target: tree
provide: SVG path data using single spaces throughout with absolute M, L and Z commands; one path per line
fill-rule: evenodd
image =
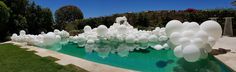
M 0 1 L 0 20 L 1 26 L 2 24 L 7 22 L 10 15 L 9 12 L 10 10 L 4 2 Z
M 2 1 L 1 5 L 0 16 L 1 20 L 0 25 L 1 32 L 5 32 L 0 34 L 1 38 L 0 36 L 1 41 L 7 37 L 4 37 L 10 35 L 13 33 L 17 33 L 21 30 L 26 30 L 27 32 L 28 33 L 33 34 L 37 34 L 41 32 L 42 31 L 51 31 L 53 30 L 53 26 L 54 20 L 53 22 L 52 12 L 47 8 L 43 8 L 38 5 L 37 6 L 34 2 L 30 2 L 29 0 L 0 0 L 1 1 Z
M 232 5 L 235 6 L 236 6 L 236 1 L 231 2 Z
M 148 27 L 149 25 L 148 21 L 144 13 L 139 13 L 138 16 L 139 16 L 138 19 L 138 23 L 137 24 L 141 26 L 139 27 Z
M 28 33 L 33 34 L 37 34 L 42 32 L 42 31 L 46 32 L 54 30 L 53 29 L 53 19 L 51 10 L 48 8 L 41 8 L 41 7 L 37 5 L 34 2 L 28 6 L 27 9 L 27 16 L 26 14 L 28 25 Z
M 40 11 L 39 11 L 38 15 L 39 13 L 40 17 L 39 15 L 40 19 L 41 22 L 40 27 L 44 28 L 41 30 L 45 32 L 53 31 L 53 23 L 54 25 L 52 13 L 50 9 L 48 8 L 44 8 Z
M 29 6 L 29 1 L 27 0 L 0 0 L 2 1 L 9 7 L 10 11 L 10 15 L 9 19 L 7 23 L 7 27 L 10 34 L 12 33 L 16 33 L 20 31 L 18 30 L 25 29 L 26 29 L 27 25 L 26 19 L 25 17 L 27 9 L 28 4 Z
M 65 24 L 66 24 L 77 19 L 83 19 L 83 15 L 81 11 L 78 7 L 70 5 L 66 6 L 64 6 L 62 7 L 57 10 L 56 9 L 55 17 L 56 23 L 60 26 L 58 27 L 62 27 L 60 29 L 64 28 Z
M 10 10 L 4 2 L 0 1 L 0 42 L 1 40 L 2 42 L 3 38 L 4 40 L 7 35 L 7 30 L 6 32 L 7 28 L 6 30 L 8 20 L 10 16 L 10 12 L 9 14 Z

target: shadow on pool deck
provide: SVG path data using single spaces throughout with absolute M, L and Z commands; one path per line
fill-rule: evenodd
M 225 49 L 229 49 L 232 51 L 227 53 L 226 54 L 214 55 L 215 59 L 216 58 L 223 63 L 233 70 L 235 72 L 236 72 L 236 37 L 228 37 L 224 36 L 218 40 L 214 46 L 213 49 L 224 48 Z

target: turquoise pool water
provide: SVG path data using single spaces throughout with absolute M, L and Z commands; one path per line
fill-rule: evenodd
M 162 50 L 158 51 L 151 48 L 150 48 L 146 50 L 141 50 L 128 53 L 130 54 L 126 57 L 121 57 L 116 54 L 109 54 L 109 56 L 105 58 L 99 57 L 97 53 L 96 52 L 90 53 L 86 53 L 84 48 L 78 48 L 76 44 L 70 44 L 69 42 L 69 44 L 62 46 L 63 47 L 59 50 L 56 51 L 66 54 L 77 57 L 85 59 L 91 61 L 105 64 L 118 67 L 135 70 L 145 72 L 232 72 L 226 66 L 218 61 L 212 56 L 208 56 L 208 58 L 204 60 L 199 61 L 192 63 L 187 62 L 183 59 L 175 57 L 172 50 Z M 55 51 L 57 50 L 54 49 L 48 48 Z

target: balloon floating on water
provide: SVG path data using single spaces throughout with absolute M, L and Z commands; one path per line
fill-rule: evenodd
M 207 58 L 201 56 L 207 56 L 208 53 L 209 52 L 211 52 L 212 48 L 217 40 L 221 37 L 222 33 L 222 29 L 219 23 L 215 22 L 217 21 L 210 20 L 203 22 L 200 26 L 198 23 L 194 22 L 184 22 L 183 24 L 180 22 L 176 20 L 171 20 L 173 21 L 168 22 L 166 26 L 166 32 L 168 36 L 169 34 L 169 40 L 176 46 L 174 49 L 174 53 L 176 57 L 184 58 L 186 61 L 191 62 L 195 62 L 202 58 Z M 207 53 L 203 53 L 206 52 L 208 52 Z M 175 29 L 177 30 L 172 30 Z
M 177 20 L 172 20 L 168 22 L 164 28 L 156 27 L 154 30 L 150 31 L 143 30 L 139 30 L 135 28 L 128 23 L 127 19 L 124 15 L 123 17 L 117 17 L 114 24 L 109 27 L 105 26 L 106 25 L 101 25 L 96 28 L 92 28 L 89 26 L 84 26 L 84 33 L 79 34 L 74 36 L 70 36 L 68 32 L 63 30 L 61 31 L 56 29 L 54 32 L 42 33 L 38 35 L 34 35 L 28 34 L 23 30 L 20 31 L 19 35 L 12 33 L 11 40 L 15 42 L 23 42 L 28 44 L 46 48 L 51 47 L 60 47 L 55 49 L 59 51 L 61 45 L 67 44 L 69 42 L 74 43 L 78 45 L 78 47 L 84 47 L 87 52 L 94 52 L 92 51 L 98 52 L 99 56 L 103 57 L 103 58 L 107 57 L 111 53 L 116 53 L 123 57 L 128 56 L 130 51 L 135 51 L 143 49 L 146 49 L 150 47 L 156 50 L 170 49 L 170 46 L 173 47 L 174 55 L 178 57 L 183 58 L 189 62 L 194 62 L 206 58 L 208 52 L 211 52 L 213 46 L 217 40 L 221 37 L 222 31 L 221 26 L 216 21 L 210 20 L 204 22 L 200 25 L 196 22 L 185 22 L 183 23 Z M 171 42 L 171 46 L 169 43 L 166 42 Z

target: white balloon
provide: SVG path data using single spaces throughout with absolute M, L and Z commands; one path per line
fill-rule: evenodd
M 157 31 L 157 28 L 151 32 L 155 35 L 161 35 L 159 34 L 160 28 L 158 26 L 159 29 Z
M 145 36 L 143 35 L 139 37 L 138 40 L 140 43 L 144 43 L 148 42 L 148 38 Z
M 57 29 L 55 29 L 54 32 L 57 36 L 58 35 L 60 34 L 60 31 Z
M 53 45 L 54 44 L 58 41 L 58 36 L 56 36 L 56 34 L 52 32 L 50 32 L 46 34 L 43 36 L 43 41 L 44 45 L 49 46 Z M 60 36 L 59 35 L 59 37 L 60 37 Z
M 167 36 L 163 36 L 163 35 L 159 37 L 159 41 L 164 41 L 168 40 L 168 37 Z
M 208 35 L 205 31 L 201 30 L 199 31 L 196 33 L 195 33 L 194 37 L 202 39 L 206 44 L 208 41 Z
M 202 48 L 204 48 L 202 49 L 209 53 L 210 52 L 212 51 L 212 46 L 211 48 L 210 44 L 204 44 Z
M 126 34 L 128 29 L 127 28 L 125 25 L 120 25 L 117 29 L 118 33 L 122 34 Z
M 214 46 L 216 41 L 215 38 L 211 37 L 208 37 L 208 42 L 212 48 Z
M 159 31 L 161 30 L 153 30 L 152 33 L 156 35 L 159 35 Z
M 159 31 L 161 28 L 160 27 L 156 27 L 155 30 Z
M 86 25 L 83 30 L 84 30 L 85 33 L 87 33 L 91 31 L 92 29 L 90 26 Z
M 195 32 L 199 31 L 200 29 L 200 27 L 198 23 L 196 22 L 192 22 L 185 25 L 187 26 L 184 26 L 186 31 L 187 30 L 191 30 Z
M 169 37 L 171 42 L 176 45 L 179 45 L 180 44 L 179 39 L 182 37 L 180 33 L 178 32 L 174 32 L 169 36 L 171 37 Z
M 78 41 L 84 41 L 82 42 L 86 41 L 86 39 L 84 35 L 79 35 L 77 38 Z
M 87 40 L 88 45 L 89 44 L 91 44 L 95 43 L 95 41 L 91 39 L 89 40 Z
M 183 22 L 183 26 L 187 26 L 190 22 Z
M 183 34 L 183 38 L 184 37 L 192 38 L 194 36 L 194 32 L 191 30 L 186 30 L 188 31 L 183 31 L 182 36 Z
M 175 45 L 174 45 L 169 39 L 166 43 L 168 44 L 171 49 L 173 49 L 177 46 Z
M 200 59 L 206 59 L 208 56 L 208 52 L 203 49 L 205 48 L 200 48 L 200 50 L 201 54 Z
M 219 23 L 215 21 L 211 20 L 210 20 L 203 22 L 200 26 L 200 28 L 208 33 L 208 35 L 209 35 L 215 38 L 216 40 L 220 38 L 222 34 L 222 29 Z
M 61 36 L 57 35 L 55 37 L 55 41 L 59 42 L 61 38 Z
M 12 33 L 11 39 L 12 41 L 16 41 L 18 36 L 15 32 L 13 35 Z
M 45 34 L 46 33 L 42 31 L 41 34 Z
M 164 49 L 169 49 L 169 46 L 166 42 L 163 46 Z
M 184 47 L 188 45 L 189 43 L 190 45 L 190 39 L 186 37 L 182 37 L 184 38 L 180 38 L 179 43 L 180 41 L 180 44 Z
M 96 35 L 90 34 L 92 35 L 88 35 L 87 38 L 87 39 L 96 40 L 98 39 Z
M 20 36 L 26 35 L 26 32 L 23 30 L 20 31 Z
M 199 60 L 201 53 L 200 54 L 200 49 L 196 46 L 192 44 L 191 44 L 187 46 L 183 49 L 183 56 L 186 61 L 190 62 L 194 62 L 198 60 Z
M 166 32 L 165 28 L 161 28 L 159 32 L 159 35 L 165 35 L 166 36 L 167 35 Z
M 183 57 L 183 50 L 181 45 L 177 46 L 174 48 L 174 54 L 175 56 L 180 58 Z
M 119 40 L 117 41 L 125 41 L 126 36 L 124 35 L 119 34 L 115 37 Z
M 173 32 L 177 32 L 182 30 L 182 23 L 180 21 L 176 20 L 172 20 L 168 22 L 165 27 L 166 27 L 165 31 L 166 31 L 167 36 L 171 36 L 169 35 Z
M 127 44 L 128 43 L 135 43 L 135 36 L 133 35 L 128 35 L 125 40 Z
M 158 41 L 158 37 L 156 35 L 152 35 L 148 37 L 149 42 L 157 42 Z
M 159 50 L 163 49 L 162 45 L 156 45 L 155 44 L 154 49 Z
M 195 38 L 191 40 L 191 43 L 195 44 L 198 48 L 201 48 L 202 47 L 204 43 L 202 39 L 198 38 Z
M 62 30 L 59 35 L 63 38 L 68 38 L 70 35 L 67 31 L 63 30 Z
M 106 26 L 105 25 L 101 25 L 99 26 L 98 26 L 97 30 L 96 30 L 98 35 L 101 36 L 103 36 L 107 34 L 108 30 Z
M 121 21 L 127 21 L 127 19 L 124 15 L 123 17 L 117 17 L 116 19 L 116 23 L 122 24 L 121 23 Z

